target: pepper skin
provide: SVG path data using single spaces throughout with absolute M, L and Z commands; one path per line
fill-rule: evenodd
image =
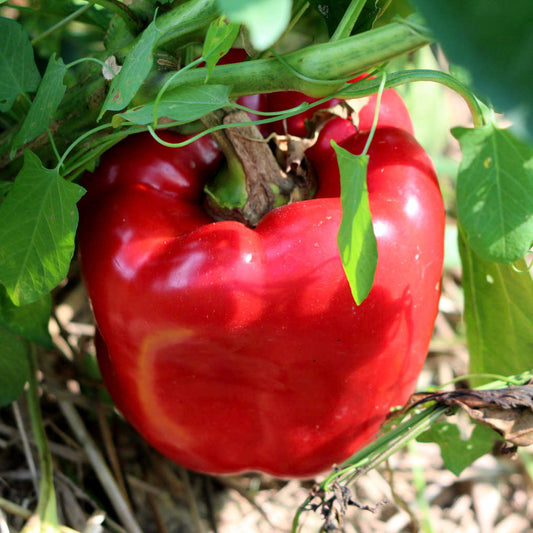
M 355 304 L 342 268 L 336 241 L 341 215 L 336 161 L 320 168 L 318 197 L 273 209 L 254 230 L 236 221 L 212 222 L 201 208 L 204 182 L 216 173 L 223 158 L 208 137 L 176 151 L 159 145 L 147 134 L 133 135 L 106 153 L 96 171 L 84 181 L 89 191 L 80 203 L 79 245 L 83 275 L 99 330 L 96 345 L 103 378 L 118 408 L 147 441 L 177 463 L 200 472 L 219 474 L 259 471 L 283 478 L 309 478 L 343 461 L 375 436 L 391 408 L 408 400 L 425 358 L 438 306 L 443 255 L 444 211 L 438 183 L 429 157 L 407 131 L 393 128 L 378 128 L 369 150 L 368 191 L 379 256 L 373 289 L 360 307 Z M 350 135 L 340 143 L 353 153 L 361 153 L 368 133 Z M 180 141 L 181 137 L 168 132 L 166 140 Z M 323 160 L 333 157 L 329 148 Z
M 399 127 L 413 134 L 413 125 L 407 109 L 399 94 L 393 89 L 388 89 L 382 92 L 377 126 L 382 127 Z M 312 108 L 281 121 L 276 121 L 269 125 L 269 131 L 281 134 L 288 134 L 300 137 L 308 137 L 307 121 L 311 120 L 318 109 L 328 109 L 342 101 L 338 99 L 332 99 L 317 108 Z M 267 97 L 266 109 L 272 112 L 285 110 L 299 105 L 304 102 L 313 103 L 316 99 L 295 91 L 269 93 Z M 377 95 L 373 94 L 366 99 L 359 100 L 362 104 L 356 114 L 355 121 L 360 132 L 371 128 L 373 123 L 377 100 Z

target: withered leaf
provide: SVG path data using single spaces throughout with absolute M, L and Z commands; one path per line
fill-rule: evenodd
M 434 393 L 418 393 L 411 397 L 409 408 L 432 401 L 440 405 L 460 408 L 466 411 L 471 418 L 494 429 L 506 440 L 517 446 L 527 446 L 533 444 L 533 384 L 514 386 L 502 389 L 480 390 L 462 389 L 450 392 Z

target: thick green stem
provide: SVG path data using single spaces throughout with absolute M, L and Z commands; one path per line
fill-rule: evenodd
M 220 84 L 233 86 L 232 96 L 236 97 L 247 94 L 254 94 L 288 90 L 299 91 L 315 97 L 325 96 L 339 89 L 342 85 L 344 80 L 390 60 L 399 55 L 413 51 L 432 42 L 427 36 L 413 31 L 410 25 L 398 21 L 339 41 L 310 46 L 283 56 L 284 60 L 290 65 L 291 69 L 275 58 L 265 59 L 235 64 L 216 66 L 209 77 L 209 84 Z M 159 89 L 172 74 L 154 73 L 147 81 L 144 87 L 134 103 L 141 104 L 154 99 Z M 169 87 L 170 92 L 177 87 L 203 84 L 207 73 L 205 68 L 198 68 L 175 77 Z
M 179 5 L 175 8 L 167 13 L 157 18 L 157 26 L 163 33 L 157 44 L 163 46 L 172 41 L 180 38 L 185 35 L 195 32 L 204 28 L 213 20 L 221 14 L 216 0 L 190 0 Z

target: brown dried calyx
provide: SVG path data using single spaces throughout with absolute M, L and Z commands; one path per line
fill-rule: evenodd
M 286 152 L 280 157 L 275 156 L 269 144 L 263 137 L 255 125 L 230 127 L 211 133 L 226 156 L 227 167 L 221 180 L 222 174 L 206 185 L 205 209 L 216 220 L 237 220 L 254 228 L 266 213 L 278 206 L 311 198 L 316 190 L 316 181 L 313 171 L 303 155 L 303 149 L 298 155 L 298 149 L 288 143 Z M 203 119 L 204 125 L 211 127 L 220 124 L 232 124 L 251 121 L 249 115 L 243 111 L 230 111 L 220 110 L 209 115 Z M 242 186 L 240 197 L 243 201 L 229 202 L 220 198 L 228 198 L 224 188 Z

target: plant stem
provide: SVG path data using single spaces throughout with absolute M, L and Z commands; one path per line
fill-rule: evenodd
M 434 70 L 429 70 L 422 69 L 418 70 L 408 70 L 387 75 L 387 80 L 384 88 L 391 88 L 408 83 L 422 81 L 427 81 L 439 83 L 453 90 L 461 96 L 465 101 L 472 115 L 474 126 L 481 126 L 485 123 L 483 111 L 475 95 L 468 87 L 452 76 L 446 73 Z M 375 93 L 379 86 L 379 80 L 374 79 L 371 79 L 352 84 L 347 84 L 337 95 L 346 98 L 358 98 L 370 95 Z
M 44 39 L 57 30 L 61 28 L 70 22 L 78 17 L 85 12 L 89 10 L 92 6 L 90 3 L 81 7 L 66 17 L 61 20 L 56 24 L 46 30 L 31 41 L 31 44 L 34 45 Z
M 28 344 L 29 380 L 29 385 L 27 393 L 28 401 L 28 407 L 34 436 L 38 450 L 41 474 L 39 501 L 37 511 L 42 524 L 49 524 L 57 527 L 58 523 L 56 504 L 56 499 L 53 481 L 53 466 L 47 438 L 44 428 L 39 401 L 37 374 L 38 368 L 34 344 Z
M 386 81 L 386 75 L 384 72 L 381 77 L 381 82 L 377 94 L 376 104 L 376 108 L 373 121 L 369 135 L 364 147 L 363 151 L 361 155 L 367 155 L 368 150 L 372 141 L 377 127 L 382 96 Z
M 330 41 L 336 41 L 349 36 L 367 0 L 352 0 L 335 31 L 331 37 Z
M 275 58 L 257 60 L 234 64 L 215 66 L 209 78 L 209 84 L 220 84 L 233 86 L 232 97 L 238 96 L 288 90 L 300 91 L 310 96 L 319 97 L 331 94 L 340 88 L 344 80 L 390 60 L 399 55 L 410 52 L 430 43 L 430 39 L 426 36 L 413 31 L 407 23 L 395 22 L 382 27 L 349 37 L 339 41 L 310 46 L 285 55 L 282 57 L 300 77 Z M 143 104 L 154 99 L 160 87 L 173 74 L 154 73 L 147 81 L 135 101 L 135 105 Z M 206 68 L 197 68 L 175 78 L 169 86 L 169 91 L 182 86 L 198 85 L 204 83 L 206 76 Z M 312 80 L 324 80 L 320 84 Z

